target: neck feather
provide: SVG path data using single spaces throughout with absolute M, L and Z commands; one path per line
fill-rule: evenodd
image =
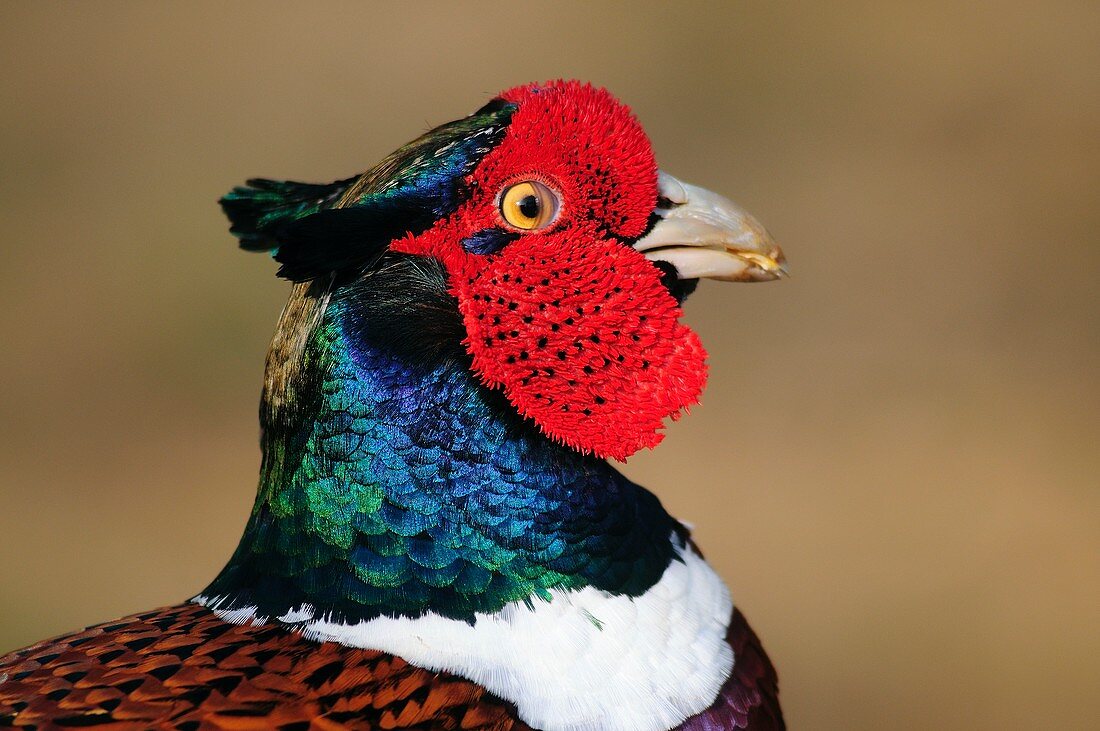
M 510 602 L 549 598 L 551 589 L 597 588 L 613 594 L 638 596 L 656 583 L 676 553 L 670 536 L 680 529 L 652 494 L 627 480 L 607 463 L 555 444 L 518 416 L 502 396 L 479 385 L 459 347 L 426 346 L 432 333 L 448 327 L 433 324 L 423 296 L 407 307 L 390 298 L 385 316 L 364 316 L 363 297 L 376 295 L 388 282 L 374 278 L 371 293 L 298 284 L 284 313 L 269 355 L 261 415 L 263 460 L 257 500 L 239 547 L 224 570 L 202 594 L 210 605 L 222 610 L 249 609 L 259 618 L 283 617 L 305 606 L 336 621 L 355 621 L 381 616 L 419 616 L 431 612 L 471 622 L 477 613 L 496 612 Z

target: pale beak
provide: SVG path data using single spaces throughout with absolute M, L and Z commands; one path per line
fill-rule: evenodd
M 658 203 L 655 214 L 660 218 L 649 233 L 635 243 L 634 247 L 652 261 L 664 261 L 674 267 L 680 280 L 704 278 L 745 282 L 773 280 L 788 275 L 787 263 L 781 250 L 761 224 L 731 201 L 705 189 L 684 183 L 665 173 L 658 172 Z

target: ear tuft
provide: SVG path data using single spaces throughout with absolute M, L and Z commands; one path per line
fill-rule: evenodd
M 330 274 L 342 276 L 362 271 L 396 238 L 421 232 L 452 213 L 468 193 L 464 181 L 481 159 L 503 139 L 516 105 L 495 99 L 473 115 L 440 126 L 402 147 L 365 174 L 327 184 L 255 179 L 232 190 L 219 201 L 231 224 L 230 230 L 239 240 L 241 248 L 253 251 L 272 251 L 282 266 L 278 275 L 298 282 Z M 364 181 L 352 200 L 342 200 L 360 180 Z
M 268 251 L 280 246 L 275 236 L 278 230 L 291 222 L 334 204 L 359 176 L 324 184 L 317 184 L 256 178 L 248 180 L 245 186 L 236 187 L 218 201 L 231 223 L 230 232 L 239 239 L 241 248 L 251 251 Z

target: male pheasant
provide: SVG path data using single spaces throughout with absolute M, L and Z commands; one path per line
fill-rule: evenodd
M 663 423 L 696 402 L 706 380 L 705 351 L 694 333 L 680 322 L 681 303 L 703 277 L 737 282 L 775 279 L 786 271 L 782 254 L 758 223 L 727 200 L 658 171 L 649 141 L 630 110 L 601 89 L 569 80 L 507 90 L 471 115 L 432 130 L 361 175 L 325 185 L 253 179 L 220 201 L 243 249 L 271 251 L 293 288 L 268 354 L 261 410 L 263 457 L 257 499 L 238 548 L 217 578 L 194 599 L 43 642 L 0 658 L 0 726 L 145 728 L 630 729 L 781 729 L 775 671 L 719 578 L 654 495 L 625 478 L 608 463 L 660 442 Z

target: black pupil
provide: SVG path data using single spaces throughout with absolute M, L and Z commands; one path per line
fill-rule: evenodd
M 528 195 L 521 199 L 518 204 L 518 211 L 525 217 L 531 219 L 537 218 L 539 211 L 539 204 L 538 197 L 534 195 Z

